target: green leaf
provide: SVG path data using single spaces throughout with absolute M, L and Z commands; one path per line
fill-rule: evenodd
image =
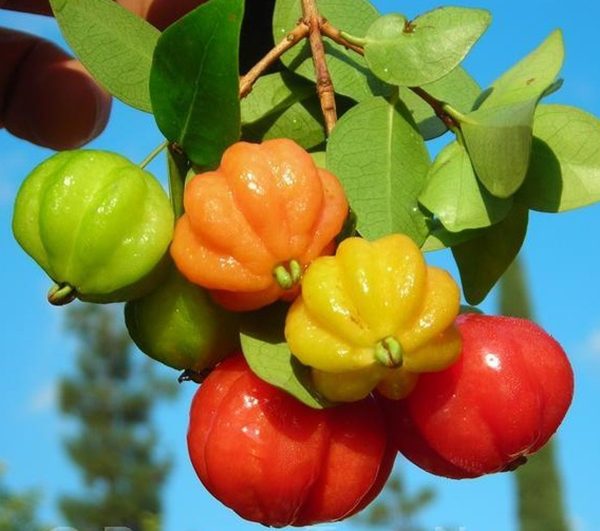
M 487 10 L 456 7 L 445 7 L 436 9 L 424 14 L 409 22 L 402 14 L 391 14 L 382 16 L 371 25 L 366 33 L 364 51 L 366 60 L 373 73 L 387 83 L 402 86 L 420 86 L 438 80 L 454 69 L 464 58 L 475 43 L 485 31 L 491 21 L 491 15 Z
M 481 91 L 480 85 L 460 66 L 442 78 L 432 83 L 421 87 L 429 94 L 440 101 L 446 102 L 459 111 L 465 113 L 471 111 Z M 436 138 L 447 131 L 447 127 L 436 115 L 431 106 L 409 89 L 405 87 L 400 87 L 400 97 L 409 109 L 421 133 L 426 140 Z
M 530 167 L 523 185 L 517 193 L 517 200 L 532 209 L 548 212 L 560 212 L 588 205 L 600 200 L 600 120 L 593 116 L 577 108 L 559 105 L 540 105 L 536 111 L 533 130 L 534 138 Z
M 466 145 L 478 177 L 492 194 L 499 197 L 507 197 L 514 194 L 524 181 L 529 164 L 532 140 L 533 119 L 536 106 L 539 100 L 554 84 L 563 62 L 564 52 L 561 31 L 554 31 L 542 44 L 493 83 L 492 87 L 484 92 L 485 97 L 477 110 L 459 118 Z
M 270 115 L 284 110 L 295 103 L 305 100 L 316 93 L 315 85 L 289 72 L 279 72 L 263 76 L 258 79 L 249 95 L 241 101 L 241 117 L 242 125 L 258 121 Z
M 364 58 L 357 53 L 335 43 L 328 39 L 323 39 L 330 73 L 336 93 L 347 96 L 358 102 L 373 95 L 387 95 L 392 90 L 374 76 L 367 67 Z M 317 0 L 317 6 L 322 16 L 338 28 L 353 34 L 364 35 L 369 25 L 378 18 L 379 14 L 373 4 L 367 0 Z M 301 0 L 276 0 L 273 20 L 273 29 L 275 42 L 280 42 L 298 23 L 302 16 Z M 281 57 L 283 64 L 289 69 L 311 81 L 315 81 L 314 68 L 309 44 L 306 40 L 303 44 L 297 45 Z
M 242 322 L 240 334 L 242 348 L 244 356 L 253 372 L 263 380 L 287 392 L 311 408 L 321 409 L 332 405 L 314 390 L 309 368 L 303 365 L 292 355 L 284 338 L 284 328 L 287 306 L 283 304 L 276 304 L 262 310 L 245 314 Z
M 417 200 L 424 184 L 429 166 L 429 156 L 422 137 L 418 132 L 408 110 L 401 101 L 391 103 L 380 97 L 375 97 L 358 104 L 343 115 L 333 130 L 327 146 L 327 166 L 342 182 L 351 206 L 358 216 L 358 230 L 366 238 L 375 239 L 391 233 L 400 232 L 407 234 L 419 245 L 423 242 L 428 232 L 424 214 L 420 211 Z
M 533 117 L 537 100 L 530 99 L 525 101 L 492 108 L 481 108 L 467 115 L 461 126 L 467 148 L 478 178 L 492 195 L 503 198 L 512 196 L 523 182 L 528 169 L 531 147 Z
M 325 141 L 325 133 L 322 121 L 321 107 L 317 97 L 313 95 L 310 99 L 295 103 L 288 108 L 268 115 L 263 119 L 256 122 L 242 125 L 242 139 L 256 142 L 276 138 L 286 138 L 294 140 L 306 150 L 320 145 Z
M 422 252 L 431 252 L 441 250 L 452 247 L 476 237 L 479 233 L 481 229 L 471 229 L 459 232 L 451 232 L 441 226 L 431 230 L 421 248 Z
M 240 131 L 240 118 L 238 56 L 239 39 L 244 4 L 244 0 L 211 0 L 196 9 L 165 30 L 156 47 L 150 80 L 150 91 L 155 118 L 160 129 L 167 139 L 177 143 L 194 163 L 209 168 L 217 166 L 225 148 L 238 140 Z
M 564 59 L 564 46 L 561 30 L 554 30 L 542 44 L 505 73 L 492 84 L 490 93 L 480 107 L 489 108 L 539 98 L 554 82 L 562 67 Z
M 190 169 L 187 157 L 172 147 L 174 146 L 169 146 L 167 153 L 168 172 L 169 194 L 175 220 L 182 216 L 184 212 L 183 197 L 187 175 Z
M 469 304 L 474 305 L 481 303 L 515 258 L 520 250 L 526 234 L 528 218 L 528 210 L 520 205 L 515 204 L 513 209 L 503 221 L 484 229 L 479 229 L 477 236 L 451 248 L 460 273 L 464 296 Z
M 326 163 L 326 152 L 324 151 L 318 151 L 310 153 L 310 154 L 316 166 L 326 169 L 327 168 Z
M 67 42 L 79 59 L 97 81 L 113 95 L 129 105 L 147 112 L 152 110 L 149 92 L 149 80 L 153 53 L 160 34 L 158 30 L 141 18 L 133 14 L 112 0 L 50 0 L 54 15 Z
M 425 188 L 419 198 L 420 203 L 436 216 L 446 229 L 452 232 L 458 232 L 468 229 L 485 227 L 493 224 L 504 218 L 511 208 L 512 199 L 502 199 L 492 196 L 477 180 L 468 154 L 463 146 L 456 141 L 447 146 L 439 153 L 429 171 Z

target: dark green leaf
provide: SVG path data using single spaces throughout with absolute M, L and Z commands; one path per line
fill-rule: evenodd
M 376 239 L 391 233 L 400 232 L 407 234 L 419 245 L 423 242 L 428 232 L 424 214 L 420 211 L 417 200 L 424 184 L 429 166 L 429 156 L 422 137 L 418 132 L 409 112 L 401 101 L 391 103 L 380 97 L 374 97 L 355 106 L 340 119 L 333 131 L 327 145 L 327 166 L 342 182 L 351 206 L 358 216 L 358 230 L 367 239 Z
M 167 153 L 168 161 L 168 171 L 169 193 L 170 198 L 175 220 L 176 220 L 184 213 L 183 196 L 187 175 L 189 171 L 189 164 L 186 156 L 179 152 L 172 146 L 170 146 Z
M 325 133 L 322 121 L 321 109 L 317 96 L 313 96 L 309 99 L 292 104 L 291 106 L 276 113 L 271 113 L 261 120 L 253 123 L 244 124 L 242 130 L 242 139 L 257 142 L 275 138 L 287 138 L 293 140 L 306 149 L 318 146 L 325 141 Z
M 391 90 L 381 82 L 369 71 L 363 58 L 358 54 L 334 43 L 326 38 L 324 42 L 328 65 L 336 93 L 350 97 L 357 102 L 376 94 L 388 94 Z M 317 0 L 317 5 L 321 15 L 338 28 L 343 28 L 346 32 L 362 36 L 372 22 L 378 18 L 379 14 L 373 4 L 367 0 Z M 277 0 L 273 20 L 273 27 L 275 42 L 280 42 L 295 27 L 302 16 L 301 0 Z M 308 41 L 296 46 L 282 56 L 282 61 L 287 68 L 308 79 L 315 81 L 314 69 Z
M 291 354 L 284 337 L 284 328 L 287 306 L 283 304 L 275 304 L 263 310 L 245 314 L 242 323 L 240 334 L 242 348 L 244 356 L 253 372 L 263 380 L 287 392 L 311 408 L 321 409 L 332 405 L 317 394 L 312 385 L 310 369 L 302 364 Z
M 517 255 L 526 235 L 528 216 L 528 210 L 515 204 L 512 210 L 504 220 L 487 228 L 478 230 L 479 234 L 474 238 L 453 247 L 452 251 L 460 273 L 464 296 L 468 303 L 474 305 L 481 303 Z
M 477 83 L 460 65 L 442 78 L 432 83 L 421 87 L 429 94 L 438 100 L 448 103 L 454 108 L 464 113 L 471 111 L 480 93 L 481 89 Z M 400 97 L 409 109 L 421 133 L 426 140 L 436 138 L 447 131 L 447 127 L 436 115 L 431 106 L 409 89 L 405 87 L 400 87 Z
M 501 199 L 493 196 L 482 187 L 476 177 L 470 160 L 465 148 L 456 141 L 447 146 L 439 153 L 429 171 L 425 188 L 419 197 L 419 201 L 440 220 L 444 227 L 452 232 L 459 232 L 464 230 L 489 226 L 503 219 L 511 208 L 512 199 Z
M 343 224 L 342 228 L 338 234 L 335 239 L 336 244 L 340 243 L 344 240 L 348 238 L 357 236 L 358 234 L 357 230 L 358 220 L 356 213 L 351 209 L 349 209 L 347 217 Z
M 409 22 L 404 16 L 396 14 L 382 16 L 371 25 L 366 33 L 364 50 L 367 63 L 374 74 L 387 83 L 402 86 L 419 86 L 433 82 L 445 76 L 459 64 L 487 28 L 491 20 L 491 15 L 487 10 L 456 7 L 443 7 L 426 13 Z
M 534 110 L 539 100 L 554 84 L 563 62 L 564 52 L 561 31 L 555 31 L 535 50 L 495 81 L 491 88 L 487 90 L 478 109 L 468 114 L 460 120 L 467 148 L 479 179 L 494 196 L 507 197 L 514 194 L 524 181 L 529 163 L 531 148 Z
M 180 145 L 193 162 L 204 167 L 215 167 L 219 162 L 224 149 L 239 139 L 240 119 L 238 58 L 239 37 L 244 5 L 244 0 L 212 0 L 196 9 L 165 30 L 156 47 L 150 80 L 150 94 L 157 124 L 167 139 Z
M 525 182 L 517 194 L 517 200 L 533 209 L 548 212 L 558 212 L 585 206 L 600 200 L 600 120 L 576 108 L 559 105 L 540 105 L 536 111 L 533 130 L 534 140 L 530 165 Z
M 112 0 L 49 0 L 55 17 L 66 40 L 77 56 L 97 81 L 112 94 L 127 104 L 147 112 L 152 110 L 149 92 L 149 80 L 153 53 L 160 34 L 158 30 L 141 18 L 135 15 Z
M 528 168 L 531 148 L 533 116 L 538 99 L 530 99 L 493 108 L 483 107 L 467 115 L 461 126 L 470 157 L 479 179 L 492 195 L 503 198 L 513 195 L 523 182 Z
M 260 77 L 254 86 L 250 94 L 241 101 L 241 120 L 243 125 L 255 122 L 275 113 L 282 111 L 294 104 L 304 100 L 315 94 L 315 85 L 289 72 L 279 72 Z

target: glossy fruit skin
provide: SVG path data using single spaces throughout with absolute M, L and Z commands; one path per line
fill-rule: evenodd
M 172 265 L 168 275 L 154 290 L 140 298 L 127 302 L 124 309 L 126 325 L 131 338 L 140 350 L 157 361 L 176 369 L 200 372 L 213 367 L 229 353 L 239 348 L 239 314 L 227 311 L 212 301 L 208 293 L 197 285 L 189 283 Z
M 310 155 L 292 140 L 276 139 L 257 144 L 239 142 L 226 149 L 218 170 L 197 175 L 188 182 L 184 194 L 185 214 L 177 222 L 171 253 L 178 268 L 190 281 L 211 290 L 215 300 L 229 309 L 242 311 L 260 308 L 281 298 L 290 299 L 297 295 L 299 274 L 290 287 L 283 288 L 274 278 L 276 268 L 290 269 L 294 261 L 299 273 L 318 255 L 333 252 L 333 240 L 340 231 L 348 212 L 348 205 L 342 187 L 336 178 L 325 170 L 316 167 Z
M 359 238 L 348 238 L 339 245 L 335 255 L 317 258 L 307 269 L 302 280 L 302 293 L 293 303 L 286 318 L 285 335 L 292 352 L 302 363 L 313 368 L 313 378 L 316 388 L 331 401 L 354 401 L 365 397 L 376 387 L 386 396 L 397 399 L 405 396 L 413 387 L 419 373 L 444 369 L 456 359 L 460 350 L 460 338 L 453 324 L 459 310 L 460 296 L 458 286 L 447 272 L 427 265 L 420 250 L 408 236 L 393 234 L 372 242 Z M 381 359 L 382 344 L 397 346 L 398 359 Z
M 140 296 L 153 287 L 172 237 L 174 218 L 169 200 L 161 186 L 153 176 L 119 155 L 107 152 L 91 150 L 60 152 L 40 164 L 23 182 L 16 198 L 13 220 L 13 231 L 16 239 L 23 248 L 58 285 L 67 284 L 73 287 L 81 300 L 96 302 L 111 302 L 124 301 Z
M 242 356 L 238 354 L 222 362 L 207 378 L 193 399 L 187 440 L 191 461 L 202 483 L 214 496 L 245 519 L 276 527 L 290 525 L 301 526 L 342 519 L 363 508 L 379 493 L 391 471 L 395 450 L 390 446 L 381 408 L 372 396 L 363 401 L 323 410 L 311 409 L 286 393 L 261 380 L 251 372 Z
M 419 467 L 434 474 L 456 479 L 477 477 L 485 474 L 514 469 L 529 455 L 540 449 L 560 425 L 571 403 L 573 391 L 573 373 L 567 357 L 560 345 L 537 325 L 529 320 L 508 317 L 466 314 L 456 320 L 463 339 L 462 353 L 458 360 L 445 371 L 422 375 L 412 393 L 402 401 L 386 401 L 386 412 L 393 439 L 400 452 Z

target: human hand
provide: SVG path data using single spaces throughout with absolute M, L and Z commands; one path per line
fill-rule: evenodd
M 95 138 L 105 127 L 109 117 L 111 106 L 111 96 L 96 83 L 80 62 L 52 42 L 33 35 L 0 27 L 0 127 L 4 127 L 14 135 L 44 147 L 60 150 L 77 148 Z M 118 0 L 119 4 L 147 20 L 159 29 L 164 28 L 206 0 Z M 44 15 L 53 15 L 47 0 L 0 0 L 0 8 Z

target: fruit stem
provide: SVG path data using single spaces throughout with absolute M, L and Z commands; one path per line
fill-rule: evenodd
M 159 155 L 162 151 L 168 147 L 169 141 L 166 140 L 153 149 L 139 165 L 141 169 L 145 169 L 147 165 Z
M 77 297 L 77 293 L 75 289 L 70 285 L 65 283 L 55 284 L 49 290 L 47 295 L 47 299 L 49 303 L 56 306 L 60 306 L 65 305 L 71 302 Z
M 397 368 L 401 366 L 403 362 L 403 350 L 399 341 L 391 335 L 379 341 L 375 348 L 375 358 L 378 363 L 388 368 Z
M 290 289 L 299 283 L 302 275 L 302 268 L 300 264 L 297 260 L 292 259 L 286 264 L 280 264 L 275 267 L 273 271 L 273 275 L 277 283 L 282 289 L 286 290 Z

